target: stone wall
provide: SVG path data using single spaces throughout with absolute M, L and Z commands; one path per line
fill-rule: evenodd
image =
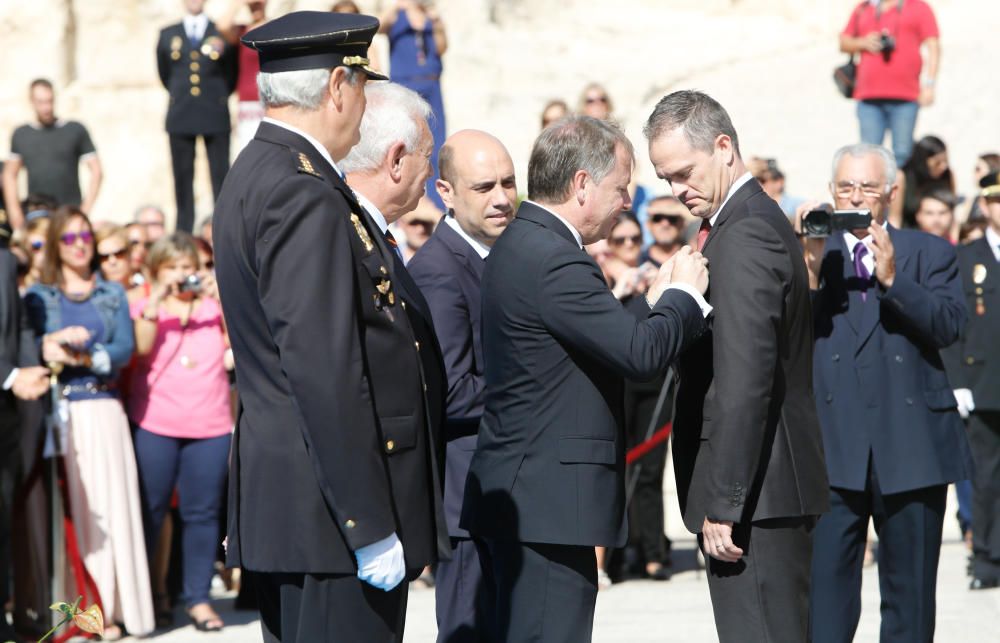
M 666 92 L 692 86 L 712 93 L 729 109 L 740 135 L 744 155 L 776 156 L 788 176 L 790 193 L 822 196 L 833 149 L 858 137 L 853 103 L 838 96 L 830 79 L 831 69 L 845 58 L 837 51 L 836 39 L 854 0 L 634 0 L 611 2 L 591 0 L 438 0 L 450 37 L 443 82 L 449 131 L 470 127 L 491 130 L 507 144 L 518 168 L 519 187 L 524 192 L 527 155 L 537 130 L 541 106 L 555 96 L 573 103 L 588 80 L 603 82 L 614 99 L 616 115 L 637 144 L 640 181 L 662 192 L 647 161 L 640 129 L 653 104 Z M 26 88 L 32 77 L 47 76 L 57 84 L 58 114 L 87 124 L 105 167 L 105 181 L 93 217 L 125 221 L 140 203 L 161 203 L 170 214 L 174 211 L 167 139 L 162 127 L 167 98 L 156 76 L 154 49 L 158 30 L 181 18 L 181 0 L 0 0 L 0 40 L 4 45 L 0 95 L 0 154 L 6 154 L 12 129 L 31 117 Z M 1000 88 L 994 79 L 1000 41 L 992 31 L 1000 21 L 1000 4 L 992 0 L 934 0 L 942 33 L 943 63 L 936 106 L 921 111 L 917 134 L 936 133 L 948 142 L 961 191 L 971 191 L 971 169 L 977 152 L 1000 148 Z M 200 155 L 196 168 L 199 217 L 212 211 L 206 164 Z M 324 9 L 330 0 L 270 0 L 271 16 L 295 9 Z M 360 6 L 374 12 L 392 0 L 359 1 Z M 217 15 L 229 0 L 209 0 L 208 15 Z

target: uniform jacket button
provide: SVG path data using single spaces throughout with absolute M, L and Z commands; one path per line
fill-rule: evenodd
M 395 444 L 393 440 L 388 440 L 386 443 L 386 450 L 389 451 L 393 451 L 395 446 Z
M 896 355 L 895 357 L 895 361 L 898 363 L 902 363 L 903 361 L 903 359 L 901 355 Z
M 827 403 L 831 403 L 833 399 L 833 398 L 832 394 L 827 394 L 825 398 Z
M 420 349 L 420 345 L 419 341 L 415 341 L 414 344 L 415 347 L 418 352 Z
M 832 360 L 836 362 L 837 361 L 839 361 L 840 357 L 841 356 L 837 353 L 836 353 L 832 355 Z
M 914 405 L 913 404 L 913 399 L 909 397 L 905 398 L 905 403 L 910 406 Z
M 344 524 L 347 529 L 353 529 L 356 525 L 355 521 L 352 519 L 348 519 Z

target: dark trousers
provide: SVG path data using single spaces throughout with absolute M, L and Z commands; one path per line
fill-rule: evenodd
M 549 643 L 583 643 L 591 640 L 597 591 L 597 572 L 594 546 L 552 545 L 490 539 L 485 540 L 492 562 L 492 581 L 496 589 L 496 631 L 493 639 L 499 643 L 534 641 Z
M 1000 411 L 973 412 L 968 419 L 968 436 L 975 465 L 975 474 L 973 479 L 972 520 L 973 548 L 974 554 L 973 572 L 976 577 L 983 579 L 1000 579 Z
M 663 482 L 667 458 L 667 442 L 663 441 L 630 467 L 627 478 L 631 481 L 635 475 L 634 489 L 629 507 L 630 544 L 635 546 L 643 563 L 657 562 L 668 563 L 668 552 L 665 547 L 665 532 Z M 632 448 L 645 440 L 657 403 L 663 378 L 659 378 L 652 383 L 626 383 L 625 396 L 625 411 L 628 447 Z M 655 429 L 659 429 L 670 420 L 673 403 L 673 395 L 671 391 L 665 398 L 655 424 Z
M 404 581 L 391 591 L 386 592 L 361 581 L 354 575 L 341 575 L 252 572 L 261 616 L 264 643 L 315 643 L 319 642 L 370 643 L 400 643 L 403 639 L 408 583 Z
M 194 193 L 193 189 L 195 152 L 197 135 L 187 135 L 171 134 L 169 138 L 172 161 L 177 212 L 176 230 L 192 232 L 194 225 Z M 213 200 L 218 197 L 226 174 L 229 168 L 230 132 L 202 135 L 206 148 L 213 191 Z
M 813 585 L 810 606 L 810 629 L 813 643 L 847 643 L 852 641 L 860 618 L 863 559 L 870 516 L 879 537 L 878 566 L 881 600 L 881 642 L 919 643 L 932 641 L 934 637 L 936 581 L 946 500 L 947 485 L 943 485 L 882 496 L 874 469 L 870 467 L 866 491 L 853 491 L 831 488 L 831 510 L 819 518 L 816 530 L 812 568 Z
M 187 607 L 208 601 L 218 539 L 220 510 L 224 492 L 231 438 L 229 434 L 209 439 L 179 439 L 159 435 L 139 428 L 133 438 L 140 483 L 147 551 L 150 555 L 154 552 L 165 514 L 169 510 L 174 489 L 178 490 L 183 567 L 183 594 Z
M 451 537 L 452 559 L 439 561 L 435 570 L 435 605 L 439 643 L 480 643 L 492 640 L 492 634 L 495 630 L 495 621 L 491 618 L 496 600 L 492 585 L 484 574 L 483 565 L 490 565 L 487 547 L 479 547 L 472 539 Z
M 721 643 L 798 642 L 807 640 L 810 580 L 810 564 L 815 516 L 763 520 L 747 524 L 734 525 L 733 542 L 744 551 L 744 556 L 736 563 L 723 562 L 706 556 L 708 581 L 717 631 Z
M 15 490 L 18 485 L 21 468 L 21 452 L 17 439 L 4 441 L 5 446 L 0 449 L 0 617 L 5 613 L 2 607 L 10 598 L 11 588 L 12 519 Z M 14 429 L 19 429 L 16 414 L 9 419 Z M 10 434 L 6 431 L 0 431 L 5 438 Z M 0 420 L 0 424 L 8 424 L 5 418 Z M 0 630 L 4 629 L 6 622 L 1 622 Z

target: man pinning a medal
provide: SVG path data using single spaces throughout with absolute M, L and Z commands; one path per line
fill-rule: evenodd
M 256 134 L 231 168 L 214 213 L 217 276 L 235 357 L 241 404 L 231 459 L 227 564 L 251 571 L 257 588 L 264 641 L 402 641 L 407 582 L 451 549 L 441 508 L 441 465 L 429 422 L 419 344 L 401 305 L 391 249 L 345 183 L 337 164 L 358 141 L 367 81 L 386 79 L 369 68 L 366 53 L 379 21 L 369 16 L 320 12 L 293 12 L 247 33 L 241 41 L 258 52 L 261 70 L 257 81 L 266 115 Z
M 980 209 L 986 216 L 988 224 L 983 238 L 958 248 L 958 263 L 969 314 L 969 321 L 959 341 L 944 353 L 948 376 L 962 415 L 967 420 L 968 436 L 975 465 L 972 512 L 973 560 L 970 590 L 994 589 L 1000 586 L 1000 346 L 996 332 L 1000 325 L 1000 174 L 992 173 L 981 180 Z

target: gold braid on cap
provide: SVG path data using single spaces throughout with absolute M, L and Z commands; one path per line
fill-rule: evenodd
M 358 65 L 363 66 L 367 66 L 371 63 L 368 58 L 360 56 L 345 56 L 342 60 L 342 64 L 346 66 L 354 66 Z

